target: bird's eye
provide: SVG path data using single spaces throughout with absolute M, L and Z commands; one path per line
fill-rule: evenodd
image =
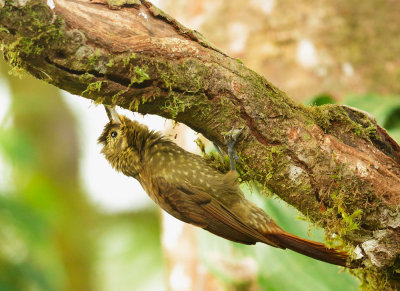
M 117 138 L 117 132 L 116 131 L 112 131 L 111 133 L 111 137 L 115 138 L 116 136 Z

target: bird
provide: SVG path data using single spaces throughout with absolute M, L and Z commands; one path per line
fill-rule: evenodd
M 243 244 L 252 245 L 259 242 L 281 249 L 289 249 L 309 257 L 328 263 L 345 267 L 353 268 L 348 256 L 345 252 L 329 248 L 321 243 L 301 238 L 287 232 L 276 224 L 264 211 L 246 198 L 239 187 L 238 175 L 236 171 L 232 170 L 225 174 L 208 165 L 204 158 L 183 149 L 159 132 L 149 130 L 146 126 L 117 113 L 114 107 L 107 106 L 106 110 L 110 120 L 105 126 L 97 142 L 102 145 L 101 152 L 114 169 L 138 180 L 143 188 L 152 200 L 168 213 L 182 221 L 204 229 L 216 235 L 231 241 Z M 237 139 L 237 133 L 232 139 L 234 144 Z M 230 155 L 232 165 L 232 155 Z

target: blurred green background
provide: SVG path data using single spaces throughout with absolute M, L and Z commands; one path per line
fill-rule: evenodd
M 9 88 L 11 102 L 7 113 L 0 126 L 0 157 L 1 165 L 0 200 L 0 290 L 163 290 L 162 257 L 160 242 L 160 229 L 159 216 L 155 207 L 137 211 L 110 213 L 103 211 L 94 203 L 89 201 L 80 178 L 79 161 L 80 152 L 76 122 L 57 88 L 26 76 L 21 79 L 7 74 L 8 68 L 2 63 L 2 85 Z M 93 179 L 104 179 L 93 171 Z
M 166 262 L 161 237 L 161 220 L 159 211 L 153 204 L 129 199 L 115 207 L 110 206 L 121 200 L 120 192 L 122 181 L 117 186 L 111 176 L 117 174 L 111 170 L 107 175 L 100 175 L 93 166 L 87 171 L 88 160 L 81 157 L 87 151 L 97 151 L 96 138 L 104 124 L 97 124 L 97 132 L 83 131 L 79 115 L 87 116 L 84 122 L 98 122 L 91 117 L 93 107 L 76 113 L 70 102 L 88 102 L 75 96 L 64 95 L 56 88 L 27 76 L 20 78 L 8 74 L 9 68 L 2 62 L 0 85 L 0 291 L 39 290 L 95 290 L 114 291 L 171 289 L 168 276 L 170 266 Z M 253 0 L 244 5 L 243 0 L 221 1 L 202 0 L 198 1 L 169 0 L 163 2 L 165 10 L 191 27 L 203 32 L 208 38 L 229 55 L 240 58 L 249 66 L 265 76 L 299 102 L 318 105 L 338 102 L 362 109 L 374 115 L 380 125 L 387 129 L 391 136 L 400 141 L 400 99 L 397 95 L 400 75 L 391 61 L 390 52 L 395 52 L 395 45 L 389 41 L 382 41 L 382 27 L 369 22 L 371 11 L 376 11 L 375 4 L 361 8 L 355 14 L 349 1 L 337 1 L 333 15 L 315 12 L 324 11 L 322 6 L 309 5 L 307 1 L 296 1 L 296 10 L 292 1 L 280 1 L 274 13 L 262 0 Z M 360 282 L 340 268 L 316 261 L 289 251 L 283 251 L 259 244 L 255 246 L 244 246 L 228 242 L 199 229 L 196 233 L 196 256 L 218 284 L 218 290 L 357 290 Z M 323 239 L 323 232 L 310 226 L 296 210 L 277 199 L 266 199 L 243 186 L 244 191 L 266 209 L 267 213 L 289 232 L 316 240 Z M 329 16 L 329 21 L 346 11 L 340 32 L 324 33 L 331 23 L 325 20 L 318 22 L 319 17 Z M 107 199 L 101 203 L 93 198 L 101 180 L 107 182 L 108 174 L 110 187 L 106 189 Z M 371 1 L 380 7 L 379 14 L 385 20 L 397 11 L 393 6 L 387 9 L 378 1 Z M 141 191 L 129 186 L 129 195 L 133 196 Z M 385 55 L 376 54 L 382 44 L 386 47 Z M 205 290 L 200 287 L 188 289 L 182 286 L 173 290 Z M 310 35 L 315 37 L 319 55 L 313 45 Z M 299 40 L 297 27 L 305 30 Z M 369 38 L 364 37 L 363 28 L 369 29 Z M 304 19 L 315 19 L 310 26 Z M 364 92 L 381 92 L 372 95 Z M 243 40 L 243 35 L 251 35 Z M 327 1 L 324 7 L 330 7 Z

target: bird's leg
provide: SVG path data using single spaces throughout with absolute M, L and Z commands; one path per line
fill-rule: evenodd
M 227 133 L 223 134 L 224 136 L 225 145 L 228 147 L 228 154 L 230 161 L 230 166 L 232 171 L 236 171 L 235 160 L 239 162 L 239 158 L 237 155 L 234 150 L 234 148 L 244 128 L 240 128 L 242 129 L 233 129 Z

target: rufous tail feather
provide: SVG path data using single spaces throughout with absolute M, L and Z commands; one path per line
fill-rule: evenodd
M 283 248 L 287 248 L 299 253 L 321 261 L 333 264 L 350 268 L 354 268 L 355 267 L 348 263 L 348 256 L 346 253 L 338 251 L 334 249 L 330 249 L 325 245 L 321 243 L 304 239 L 296 236 L 289 233 L 284 232 L 282 233 L 277 233 L 272 235 L 279 241 L 280 246 Z

